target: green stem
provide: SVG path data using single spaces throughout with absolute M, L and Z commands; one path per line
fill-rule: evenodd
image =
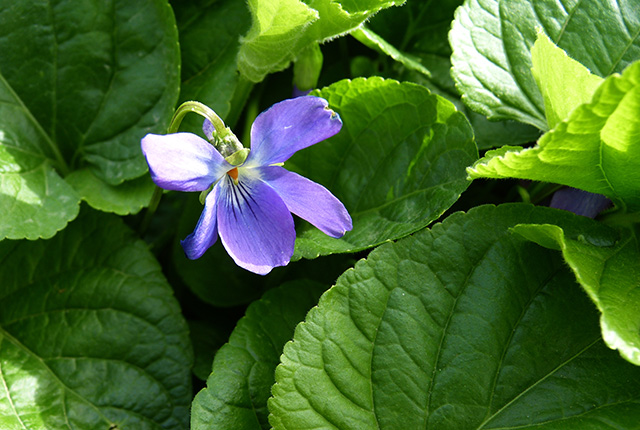
M 209 107 L 197 101 L 187 101 L 178 107 L 172 119 L 168 130 L 168 134 L 175 133 L 177 132 L 182 121 L 186 114 L 191 112 L 196 113 L 208 119 L 213 125 L 221 139 L 231 132 L 226 126 L 220 117 Z
M 157 209 L 159 205 L 163 192 L 162 188 L 156 187 L 152 196 L 148 207 L 140 226 L 139 232 L 140 236 L 144 235 L 150 225 L 151 220 Z

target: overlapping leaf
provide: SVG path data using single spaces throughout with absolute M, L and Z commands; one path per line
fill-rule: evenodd
M 339 82 L 316 93 L 329 101 L 329 106 L 341 115 L 344 124 L 342 130 L 334 137 L 297 153 L 285 166 L 297 170 L 311 179 L 324 185 L 344 203 L 353 218 L 353 230 L 340 239 L 334 239 L 309 226 L 299 227 L 295 255 L 310 258 L 329 253 L 356 251 L 405 236 L 428 225 L 450 207 L 468 186 L 464 171 L 478 156 L 471 129 L 465 117 L 448 101 L 432 94 L 422 86 L 377 78 Z
M 146 166 L 139 147 L 140 138 L 150 131 L 164 131 L 177 98 L 179 61 L 175 23 L 172 12 L 167 3 L 160 0 L 113 1 L 103 2 L 65 0 L 54 4 L 43 1 L 18 2 L 0 1 L 0 95 L 3 112 L 0 128 L 1 165 L 0 192 L 4 221 L 13 227 L 0 229 L 0 237 L 24 238 L 50 237 L 77 214 L 80 198 L 107 211 L 132 212 L 148 202 L 150 194 L 132 184 L 116 189 L 124 181 L 136 178 L 146 173 Z M 86 169 L 110 191 L 97 198 L 85 188 L 73 190 L 62 178 L 79 169 Z M 135 202 L 124 204 L 118 200 L 104 202 L 109 195 L 122 195 Z
M 187 327 L 171 289 L 161 273 L 160 267 L 143 242 L 134 239 L 132 233 L 116 217 L 87 210 L 63 231 L 49 241 L 4 241 L 0 243 L 0 415 L 0 427 L 7 430 L 20 429 L 183 429 L 187 424 L 191 394 L 189 370 L 192 360 Z
M 640 256 L 637 229 L 624 231 L 624 237 L 616 243 L 599 241 L 592 243 L 583 236 L 573 238 L 567 237 L 561 227 L 554 225 L 520 225 L 513 229 L 525 237 L 551 249 L 560 249 L 565 259 L 575 273 L 578 280 L 597 306 L 601 313 L 600 323 L 603 337 L 609 347 L 619 350 L 625 358 L 636 365 L 640 365 L 640 288 L 637 283 L 640 276 Z
M 453 53 L 453 75 L 466 103 L 475 110 L 493 119 L 512 119 L 531 124 L 543 130 L 547 128 L 545 119 L 543 98 L 537 88 L 532 74 L 530 50 L 536 39 L 536 29 L 541 27 L 550 38 L 573 58 L 601 77 L 621 71 L 632 62 L 640 58 L 640 22 L 636 18 L 640 2 L 636 0 L 626 0 L 615 2 L 601 0 L 585 2 L 574 1 L 546 2 L 531 0 L 467 0 L 461 8 L 457 10 L 450 37 Z
M 267 401 L 271 393 L 271 386 L 274 382 L 274 372 L 284 345 L 292 336 L 294 328 L 310 308 L 316 304 L 319 296 L 326 289 L 324 285 L 308 281 L 294 281 L 270 291 L 261 299 L 253 303 L 247 310 L 245 317 L 239 321 L 227 344 L 220 349 L 215 358 L 212 371 L 207 383 L 207 388 L 201 391 L 194 400 L 192 410 L 191 429 L 196 430 L 207 430 L 212 428 L 227 429 L 269 429 L 268 419 Z
M 514 145 L 535 141 L 539 135 L 538 130 L 533 127 L 511 121 L 489 121 L 485 117 L 470 110 L 460 100 L 460 96 L 450 75 L 451 63 L 450 59 L 451 51 L 448 40 L 448 36 L 455 9 L 462 4 L 462 0 L 448 0 L 439 2 L 410 2 L 399 8 L 390 8 L 380 12 L 369 21 L 364 32 L 370 32 L 369 28 L 375 31 L 372 42 L 376 43 L 388 55 L 406 66 L 390 76 L 403 81 L 413 81 L 426 86 L 431 90 L 453 102 L 459 110 L 466 114 L 473 127 L 477 144 L 480 149 L 496 147 L 508 144 Z M 365 43 L 371 45 L 357 32 L 352 32 L 354 36 Z
M 338 36 L 352 30 L 381 9 L 404 3 L 404 0 L 367 0 L 363 1 L 343 0 L 339 1 L 329 0 L 312 0 L 304 3 L 299 0 L 250 0 L 248 4 L 252 15 L 252 27 L 243 39 L 238 59 L 238 67 L 242 74 L 253 82 L 260 82 L 266 75 L 286 68 L 299 52 L 310 45 Z
M 556 252 L 534 245 L 509 231 L 517 223 L 548 223 L 562 226 L 569 237 L 581 236 L 592 243 L 610 243 L 616 236 L 593 220 L 556 210 L 517 204 L 497 207 L 487 206 L 451 216 L 443 223 L 392 244 L 383 245 L 341 277 L 297 328 L 293 340 L 285 346 L 269 405 L 273 429 L 326 428 L 420 428 L 433 429 L 564 428 L 623 429 L 635 427 L 640 419 L 640 369 L 626 362 L 604 345 L 598 327 L 596 311 Z
M 468 171 L 472 178 L 487 177 L 496 178 L 513 177 L 562 184 L 605 195 L 615 202 L 620 209 L 635 212 L 640 210 L 640 134 L 640 118 L 637 114 L 640 109 L 640 61 L 628 67 L 622 75 L 612 75 L 601 84 L 590 103 L 578 106 L 569 117 L 543 136 L 535 147 L 526 149 L 514 147 L 505 147 L 488 153 Z

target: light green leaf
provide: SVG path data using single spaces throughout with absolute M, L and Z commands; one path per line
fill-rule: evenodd
M 581 104 L 588 103 L 596 90 L 603 81 L 601 77 L 591 74 L 588 69 L 576 61 L 568 57 L 564 51 L 553 44 L 545 34 L 540 31 L 536 42 L 531 50 L 532 62 L 533 66 L 532 71 L 538 86 L 543 96 L 548 128 L 553 129 L 559 121 L 569 117 L 571 112 Z
M 0 175 L 1 213 L 12 212 L 34 223 L 18 223 L 11 217 L 11 231 L 0 231 L 0 237 L 23 238 L 49 237 L 77 215 L 78 195 L 60 179 L 77 170 L 89 169 L 96 178 L 113 187 L 147 173 L 147 167 L 140 149 L 140 140 L 146 133 L 165 131 L 177 98 L 179 82 L 179 55 L 175 22 L 171 8 L 163 0 L 138 0 L 126 2 L 97 2 L 89 0 L 50 2 L 40 0 L 24 2 L 0 0 L 0 28 L 4 29 L 0 42 L 0 98 L 4 110 L 0 124 L 0 165 L 4 166 Z M 104 200 L 99 206 L 106 211 L 122 211 L 122 202 Z M 59 202 L 52 203 L 57 193 Z M 145 201 L 132 204 L 140 207 Z
M 193 402 L 191 424 L 192 430 L 219 429 L 269 429 L 268 420 L 267 401 L 271 394 L 270 389 L 274 382 L 274 371 L 278 363 L 284 344 L 291 339 L 295 327 L 303 318 L 310 308 L 316 304 L 320 294 L 326 290 L 326 286 L 314 282 L 298 280 L 281 286 L 266 293 L 263 298 L 251 304 L 247 310 L 246 315 L 239 321 L 228 342 L 220 349 L 215 358 L 212 371 L 207 381 L 207 387 L 198 393 Z
M 519 225 L 514 227 L 514 231 L 526 238 L 548 248 L 561 249 L 563 256 L 576 275 L 577 279 L 601 312 L 600 322 L 603 337 L 608 346 L 613 349 L 618 349 L 622 356 L 636 365 L 640 365 L 640 288 L 637 281 L 640 277 L 640 256 L 637 229 L 624 231 L 623 239 L 617 240 L 616 235 L 595 241 L 582 235 L 572 238 L 567 236 L 561 227 L 554 225 Z
M 558 124 L 556 128 L 545 134 L 534 148 L 504 147 L 495 151 L 490 151 L 468 171 L 471 178 L 485 177 L 496 178 L 513 177 L 562 184 L 607 196 L 623 210 L 636 211 L 640 210 L 640 136 L 640 118 L 637 114 L 640 110 L 640 61 L 628 67 L 622 75 L 613 75 L 606 79 L 596 92 L 591 103 L 579 106 L 568 119 Z
M 19 239 L 25 238 L 29 239 L 48 238 L 53 236 L 78 214 L 80 199 L 76 192 L 60 176 L 55 169 L 64 170 L 66 167 L 56 147 L 5 81 L 0 74 L 0 213 L 0 238 Z
M 454 203 L 469 184 L 463 170 L 478 157 L 471 129 L 465 117 L 448 101 L 432 94 L 422 86 L 377 78 L 340 81 L 316 93 L 329 101 L 329 106 L 341 115 L 343 123 L 342 130 L 334 137 L 297 153 L 285 165 L 326 187 L 344 203 L 353 220 L 353 229 L 340 239 L 333 239 L 306 224 L 298 229 L 295 256 L 309 258 L 339 252 L 351 252 L 364 249 L 411 234 L 435 220 Z
M 259 83 L 267 74 L 282 70 L 293 60 L 298 53 L 313 43 L 321 42 L 341 35 L 356 28 L 369 17 L 384 8 L 402 4 L 406 0 L 366 0 L 362 1 L 348 0 L 311 0 L 305 3 L 299 0 L 249 0 L 249 7 L 252 17 L 252 25 L 248 33 L 242 40 L 242 44 L 238 58 L 238 69 L 248 80 Z
M 624 361 L 602 343 L 594 308 L 556 252 L 547 250 L 510 233 L 510 228 L 519 223 L 551 223 L 562 226 L 570 237 L 590 229 L 587 237 L 599 238 L 603 233 L 592 226 L 597 222 L 562 211 L 519 204 L 496 207 L 486 206 L 450 216 L 444 222 L 402 240 L 379 247 L 342 276 L 307 315 L 306 320 L 296 328 L 293 341 L 286 344 L 269 402 L 270 422 L 275 430 L 308 428 L 451 429 L 618 429 L 635 428 L 640 419 L 640 369 Z
M 189 401 L 191 397 L 190 370 L 192 356 L 187 327 L 171 289 L 162 275 L 160 267 L 143 242 L 139 240 L 116 217 L 86 210 L 64 231 L 47 241 L 0 241 L 0 429 L 22 429 L 104 429 L 135 430 L 184 429 L 188 422 Z
M 570 57 L 582 64 L 598 76 L 605 77 L 615 72 L 620 72 L 632 62 L 640 58 L 640 22 L 634 18 L 640 5 L 639 0 L 627 0 L 616 2 L 597 0 L 585 2 L 543 2 L 531 0 L 467 0 L 461 8 L 457 10 L 450 37 L 453 53 L 453 76 L 466 104 L 475 110 L 493 119 L 513 119 L 533 125 L 542 130 L 547 130 L 543 98 L 537 87 L 531 71 L 532 64 L 530 51 L 536 39 L 536 28 L 542 28 L 552 41 L 565 51 Z

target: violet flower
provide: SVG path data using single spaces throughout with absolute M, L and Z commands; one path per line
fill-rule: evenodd
M 256 117 L 251 129 L 251 150 L 242 149 L 226 158 L 209 142 L 192 133 L 175 133 L 164 135 L 149 134 L 143 138 L 141 144 L 153 181 L 161 188 L 180 191 L 202 191 L 211 189 L 205 200 L 204 209 L 194 231 L 180 243 L 189 259 L 198 259 L 216 242 L 218 236 L 229 254 L 239 266 L 259 274 L 267 274 L 273 267 L 287 265 L 294 251 L 295 233 L 292 213 L 306 220 L 331 237 L 339 237 L 352 228 L 352 221 L 344 205 L 323 186 L 281 167 L 295 152 L 333 136 L 341 129 L 342 123 L 338 115 L 329 109 L 324 98 L 305 96 L 279 102 Z M 203 127 L 208 138 L 215 141 L 213 127 L 208 120 Z

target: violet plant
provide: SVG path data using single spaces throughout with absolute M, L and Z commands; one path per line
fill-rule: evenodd
M 352 228 L 351 218 L 341 202 L 322 186 L 281 167 L 294 153 L 337 134 L 342 124 L 338 115 L 329 109 L 325 100 L 317 97 L 304 96 L 279 102 L 257 117 L 251 128 L 251 151 L 244 148 L 217 116 L 205 119 L 203 130 L 209 142 L 191 133 L 173 133 L 165 135 L 149 134 L 143 138 L 141 144 L 153 181 L 163 189 L 178 191 L 201 191 L 206 205 L 194 231 L 181 243 L 188 258 L 197 259 L 217 241 L 218 232 L 228 253 L 240 267 L 262 275 L 267 274 L 272 268 L 288 264 L 294 251 L 295 231 L 291 212 L 308 221 L 329 236 L 337 238 Z M 207 112 L 206 108 L 188 103 L 185 109 Z M 183 109 L 179 108 L 174 117 L 180 118 Z M 178 127 L 172 123 L 170 129 Z
M 0 1 L 0 430 L 414 429 L 635 429 L 640 421 L 640 115 L 640 1 L 457 0 L 438 2 L 411 0 L 250 0 Z

